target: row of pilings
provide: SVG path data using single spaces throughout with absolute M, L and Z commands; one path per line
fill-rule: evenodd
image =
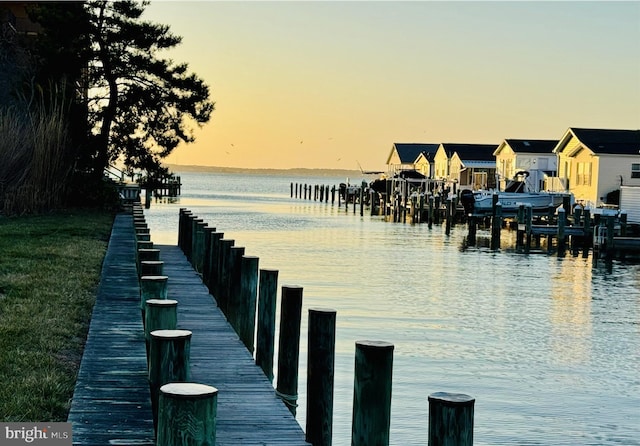
M 180 209 L 179 218 L 178 245 L 210 291 L 218 306 L 249 351 L 255 355 L 255 362 L 270 380 L 274 379 L 273 365 L 275 338 L 278 270 L 258 269 L 258 257 L 246 255 L 244 247 L 237 246 L 235 239 L 224 239 L 224 234 L 186 209 Z M 355 362 L 352 419 L 352 446 L 388 445 L 391 414 L 392 369 L 394 345 L 386 341 L 365 340 L 355 342 Z M 331 309 L 309 308 L 308 315 L 306 441 L 314 445 L 332 445 L 335 343 L 337 311 Z M 276 394 L 295 416 L 297 410 L 299 353 L 303 289 L 299 286 L 282 286 L 281 290 Z M 462 446 L 473 445 L 473 423 L 475 399 L 463 394 L 436 392 L 428 396 L 429 412 L 428 445 L 456 444 Z
M 443 224 L 445 228 L 445 234 L 449 236 L 452 226 L 466 223 L 468 230 L 465 245 L 476 246 L 478 229 L 488 229 L 490 236 L 489 249 L 498 251 L 501 247 L 501 235 L 503 229 L 517 230 L 515 251 L 521 253 L 544 252 L 562 257 L 568 254 L 586 257 L 592 250 L 594 263 L 602 259 L 608 262 L 615 258 L 623 258 L 627 255 L 637 255 L 640 251 L 640 240 L 628 236 L 627 231 L 626 213 L 593 213 L 579 205 L 571 206 L 569 197 L 566 197 L 561 207 L 551 207 L 544 213 L 534 213 L 530 205 L 522 204 L 516 214 L 505 215 L 498 200 L 498 194 L 494 194 L 491 212 L 482 214 L 465 213 L 457 194 L 449 194 L 445 197 L 437 193 L 429 194 L 392 194 L 388 200 L 385 194 L 379 194 L 364 185 L 340 187 L 291 183 L 291 197 L 334 204 L 337 198 L 338 206 L 344 206 L 346 213 L 351 209 L 363 216 L 368 208 L 371 216 L 385 216 L 385 221 L 416 224 L 424 223 L 429 226 Z
M 386 194 L 381 194 L 369 188 L 366 184 L 356 185 L 341 184 L 338 188 L 334 186 L 290 183 L 290 194 L 291 198 L 314 201 L 334 205 L 337 199 L 337 205 L 344 208 L 347 213 L 351 210 L 355 214 L 359 211 L 360 216 L 364 216 L 365 210 L 369 210 L 371 216 L 384 216 L 389 221 L 405 223 L 426 223 L 430 226 L 435 224 L 460 222 L 464 220 L 463 209 L 458 205 L 459 201 L 458 197 L 454 195 L 445 196 L 437 193 L 433 194 L 413 194 L 408 196 L 402 193 Z
M 132 210 L 136 241 L 136 265 L 138 273 L 140 290 L 140 308 L 146 348 L 148 377 L 155 437 L 157 446 L 183 446 L 195 444 L 215 444 L 217 403 L 218 389 L 212 386 L 191 381 L 190 358 L 190 348 L 192 332 L 188 330 L 178 330 L 177 300 L 168 299 L 168 276 L 163 275 L 164 262 L 160 259 L 160 250 L 154 247 L 141 205 L 133 202 Z

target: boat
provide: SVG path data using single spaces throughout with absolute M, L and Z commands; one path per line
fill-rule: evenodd
M 521 205 L 530 206 L 533 213 L 548 213 L 551 207 L 556 208 L 562 205 L 567 197 L 571 198 L 571 194 L 567 192 L 537 191 L 530 184 L 527 180 L 530 172 L 524 171 L 520 171 L 515 174 L 513 179 L 509 181 L 504 191 L 494 190 L 462 190 L 460 196 L 460 200 L 467 214 L 481 215 L 493 213 L 493 197 L 497 194 L 497 201 L 502 205 L 502 215 L 516 215 Z

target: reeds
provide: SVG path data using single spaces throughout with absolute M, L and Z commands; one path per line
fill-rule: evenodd
M 65 190 L 73 165 L 73 159 L 67 123 L 68 107 L 64 92 L 54 86 L 49 89 L 48 99 L 42 89 L 37 89 L 35 105 L 20 107 L 13 107 L 0 111 L 0 179 L 0 211 L 6 215 L 46 212 L 61 205 L 65 197 Z

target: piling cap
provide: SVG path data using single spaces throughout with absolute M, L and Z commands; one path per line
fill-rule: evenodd
M 356 347 L 360 347 L 362 349 L 387 349 L 394 350 L 394 344 L 387 342 L 383 341 L 369 340 L 361 340 L 356 342 Z
M 141 276 L 140 280 L 143 281 L 164 281 L 168 280 L 168 276 L 160 275 L 157 275 L 153 276 Z
M 195 398 L 207 397 L 218 393 L 218 389 L 212 386 L 196 383 L 186 383 L 183 382 L 179 383 L 170 383 L 163 385 L 160 389 L 161 394 L 168 395 L 175 397 L 180 397 L 192 399 Z
M 428 402 L 438 402 L 445 405 L 450 406 L 464 406 L 473 405 L 475 399 L 468 395 L 464 394 L 456 393 L 440 392 L 436 392 L 428 395 Z
M 309 313 L 324 313 L 335 314 L 336 312 L 336 310 L 331 308 L 319 307 L 313 307 L 308 309 Z
M 170 306 L 177 305 L 178 301 L 177 300 L 169 299 L 147 299 L 145 304 L 152 306 Z
M 175 339 L 188 338 L 192 336 L 192 332 L 188 330 L 155 330 L 150 332 L 150 336 L 158 338 Z

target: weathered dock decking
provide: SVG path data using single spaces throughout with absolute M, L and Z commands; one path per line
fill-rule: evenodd
M 154 445 L 153 424 L 147 376 L 145 345 L 139 303 L 139 288 L 135 262 L 135 238 L 131 215 L 120 214 L 116 218 L 103 266 L 103 272 L 68 420 L 73 426 L 74 445 Z M 178 328 L 192 331 L 190 355 L 191 381 L 214 386 L 219 389 L 217 411 L 217 445 L 306 445 L 303 430 L 285 406 L 275 395 L 273 387 L 217 307 L 212 297 L 177 246 L 157 246 L 161 251 L 161 259 L 164 263 L 164 274 L 168 276 L 169 298 L 178 300 Z

